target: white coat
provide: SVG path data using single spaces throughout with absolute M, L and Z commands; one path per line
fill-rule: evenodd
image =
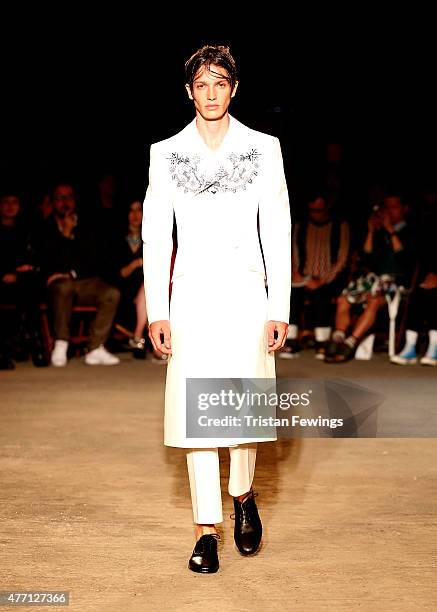
M 229 114 L 229 127 L 218 150 L 211 150 L 200 135 L 195 118 L 173 137 L 151 144 L 150 151 L 149 182 L 144 202 L 142 231 L 144 278 L 148 321 L 170 320 L 172 353 L 168 360 L 165 396 L 164 445 L 188 448 L 231 446 L 241 443 L 272 440 L 277 438 L 186 438 L 185 395 L 186 378 L 275 378 L 275 355 L 268 350 L 265 324 L 269 319 L 289 323 L 291 280 L 291 225 L 289 200 L 279 139 L 250 128 Z M 169 295 L 173 213 L 176 219 L 178 246 L 173 270 L 171 301 Z M 264 286 L 267 279 L 268 297 Z M 259 212 L 259 235 L 257 224 Z

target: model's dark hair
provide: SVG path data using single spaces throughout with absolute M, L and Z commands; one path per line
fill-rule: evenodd
M 213 74 L 217 74 L 214 70 L 210 69 L 210 65 L 213 64 L 220 66 L 226 70 L 229 76 L 224 77 L 230 84 L 232 90 L 237 80 L 237 70 L 235 61 L 230 52 L 229 46 L 223 45 L 204 45 L 195 52 L 185 63 L 185 74 L 186 82 L 192 91 L 195 75 L 202 66 L 206 66 L 206 69 Z

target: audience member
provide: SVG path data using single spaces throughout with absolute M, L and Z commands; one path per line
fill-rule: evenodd
M 114 283 L 120 290 L 121 298 L 116 317 L 117 321 L 126 321 L 133 329 L 133 337 L 129 339 L 128 344 L 133 350 L 134 358 L 146 358 L 147 346 L 153 354 L 152 360 L 161 364 L 166 363 L 154 349 L 145 331 L 148 322 L 144 287 L 143 264 L 143 246 L 141 234 L 142 216 L 142 201 L 134 199 L 129 203 L 127 218 L 127 227 L 121 236 L 114 237 L 110 249 L 110 264 L 107 271 L 112 275 L 107 279 Z M 134 310 L 134 321 L 132 316 Z
M 292 244 L 292 286 L 290 306 L 290 323 L 288 337 L 283 351 L 279 353 L 279 357 L 288 358 L 295 356 L 300 350 L 298 339 L 298 328 L 306 301 L 310 301 L 305 311 L 308 316 L 308 326 L 314 329 L 316 344 L 316 358 L 324 358 L 324 345 L 331 335 L 332 299 L 339 295 L 346 282 L 345 272 L 349 253 L 350 232 L 348 223 L 333 216 L 331 205 L 323 191 L 318 190 L 308 199 L 307 210 L 307 219 L 294 225 Z
M 45 353 L 41 332 L 41 321 L 40 304 L 43 292 L 39 267 L 32 244 L 30 230 L 21 213 L 20 198 L 16 190 L 12 189 L 0 196 L 0 303 L 15 306 L 15 312 L 11 313 L 7 311 L 0 311 L 0 369 L 11 369 L 15 367 L 14 360 L 25 360 L 30 354 L 34 365 L 38 367 L 48 366 L 48 357 Z
M 325 361 L 329 363 L 338 363 L 352 359 L 359 343 L 375 322 L 378 311 L 386 302 L 385 291 L 391 291 L 393 284 L 409 286 L 415 265 L 414 234 L 406 219 L 408 206 L 401 195 L 397 192 L 387 191 L 383 199 L 382 209 L 376 206 L 368 220 L 368 230 L 360 256 L 358 269 L 362 273 L 345 288 L 337 300 L 335 328 L 326 352 Z M 349 336 L 347 333 L 351 323 L 351 309 L 353 303 L 359 303 L 365 310 L 358 316 Z
M 428 329 L 428 345 L 426 353 L 420 359 L 420 365 L 437 366 L 437 250 L 434 243 L 435 235 L 435 229 L 437 225 L 437 200 L 435 200 L 434 208 L 425 209 L 421 229 L 419 233 L 420 239 L 418 248 L 419 266 L 418 282 L 411 295 L 408 303 L 405 344 L 400 353 L 391 357 L 391 362 L 400 365 L 404 365 L 417 363 L 418 359 L 416 348 L 419 334 L 424 328 Z
M 50 362 L 55 366 L 65 366 L 67 362 L 67 353 L 73 304 L 94 305 L 98 308 L 91 326 L 91 334 L 84 361 L 90 365 L 111 365 L 118 364 L 120 359 L 108 351 L 104 345 L 109 336 L 120 298 L 120 292 L 118 288 L 104 281 L 101 277 L 105 254 L 101 252 L 101 243 L 97 240 L 96 229 L 81 221 L 76 205 L 76 198 L 73 186 L 68 183 L 57 183 L 51 193 L 53 212 L 47 219 L 41 247 L 42 265 L 47 287 L 48 299 L 52 316 L 55 342 Z

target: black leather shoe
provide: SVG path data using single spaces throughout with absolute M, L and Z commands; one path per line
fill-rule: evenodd
M 262 536 L 262 525 L 254 498 L 258 495 L 251 490 L 241 503 L 238 499 L 234 498 L 235 519 L 234 534 L 234 539 L 237 547 L 242 555 L 247 555 L 254 554 L 258 549 L 260 545 Z
M 219 563 L 217 551 L 217 541 L 220 537 L 219 534 L 205 534 L 199 538 L 199 539 L 196 543 L 188 565 L 190 570 L 200 573 L 215 573 L 219 568 Z

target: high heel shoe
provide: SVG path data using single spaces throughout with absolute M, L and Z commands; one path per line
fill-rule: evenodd
M 217 540 L 221 538 L 216 532 L 211 534 L 205 534 L 200 537 L 196 543 L 194 548 L 188 565 L 190 570 L 199 573 L 214 573 L 218 571 L 219 567 L 219 561 L 217 551 Z

